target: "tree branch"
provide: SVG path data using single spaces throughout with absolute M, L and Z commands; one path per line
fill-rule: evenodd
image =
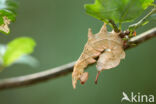
M 149 30 L 145 32 L 130 39 L 128 43 L 130 44 L 127 44 L 127 47 L 126 45 L 125 50 L 139 45 L 141 43 L 152 38 L 156 37 L 156 27 L 154 28 Z M 136 45 L 131 45 L 131 44 L 135 44 Z
M 63 75 L 67 75 L 68 73 L 72 72 L 75 61 L 72 62 L 68 64 L 63 65 L 55 68 L 49 69 L 45 71 L 40 72 L 28 75 L 18 77 L 3 79 L 0 80 L 0 90 L 6 89 L 19 87 L 31 85 L 36 83 L 43 82 L 47 80 L 56 78 Z M 141 43 L 145 42 L 145 41 L 150 39 L 156 37 L 156 28 L 154 28 L 150 30 L 130 39 L 129 43 L 133 43 L 137 45 Z M 125 50 L 130 48 L 132 47 L 131 45 L 127 45 L 125 48 Z

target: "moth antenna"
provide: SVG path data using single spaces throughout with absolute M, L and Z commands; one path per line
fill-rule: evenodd
M 88 39 L 92 39 L 93 37 L 92 31 L 90 27 L 88 30 Z
M 105 22 L 100 31 L 101 32 L 107 32 L 107 27 Z
M 101 71 L 98 71 L 97 75 L 96 76 L 95 84 L 97 84 L 99 75 L 100 75 Z

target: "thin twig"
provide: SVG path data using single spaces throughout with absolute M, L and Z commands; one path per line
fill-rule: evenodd
M 114 22 L 113 20 L 109 20 L 109 22 L 112 26 L 115 32 L 118 32 L 116 33 L 120 32 L 120 31 L 117 26 Z
M 0 80 L 0 90 L 3 89 L 18 87 L 25 86 L 25 85 L 29 85 L 44 81 L 49 80 L 47 79 L 52 79 L 60 76 L 65 75 L 71 72 L 72 72 L 73 67 L 75 62 L 74 61 L 68 64 L 63 65 L 55 68 L 49 69 L 45 71 L 40 72 L 28 75 L 22 76 L 11 78 Z
M 31 85 L 37 83 L 43 82 L 48 80 L 49 79 L 53 79 L 59 77 L 63 75 L 67 75 L 67 74 L 72 72 L 75 61 L 72 62 L 68 64 L 63 65 L 55 68 L 49 69 L 45 71 L 40 72 L 33 74 L 17 77 L 13 78 L 1 79 L 0 82 L 0 90 L 12 88 L 15 88 L 25 86 Z M 154 28 L 150 30 L 139 35 L 135 37 L 131 38 L 129 42 L 132 43 L 138 44 L 137 45 L 150 39 L 156 37 L 156 28 Z M 126 45 L 128 46 L 124 48 L 127 49 L 131 48 L 132 47 L 128 45 Z
M 130 39 L 128 43 L 125 48 L 125 50 L 139 45 L 141 43 L 152 38 L 156 37 L 156 27 L 154 28 L 149 30 L 141 34 Z M 134 44 L 136 45 L 131 45 Z
M 144 16 L 146 17 L 144 17 L 139 21 L 136 23 L 129 26 L 129 30 L 133 31 L 136 30 L 136 29 L 144 24 L 152 14 L 156 13 L 156 7 L 155 7 L 146 15 Z

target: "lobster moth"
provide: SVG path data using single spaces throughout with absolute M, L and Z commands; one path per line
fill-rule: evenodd
M 120 33 L 121 32 L 117 33 L 113 31 L 112 32 L 108 32 L 107 29 L 105 22 L 101 29 L 97 34 L 93 35 L 93 34 L 90 28 L 88 30 L 88 40 L 84 47 L 84 49 L 81 55 L 75 64 L 74 67 L 72 75 L 72 82 L 73 88 L 76 88 L 77 81 L 80 80 L 81 84 L 84 84 L 88 79 L 88 72 L 84 72 L 84 70 L 89 64 L 93 64 L 93 63 L 97 62 L 97 65 L 96 65 L 98 72 L 96 80 L 97 81 L 98 76 L 101 71 L 104 70 L 113 68 L 119 65 L 120 61 L 120 60 L 125 58 L 125 53 L 123 48 L 123 44 L 124 42 L 119 35 Z

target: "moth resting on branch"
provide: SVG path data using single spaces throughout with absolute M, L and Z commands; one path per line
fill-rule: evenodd
M 125 53 L 123 48 L 123 44 L 124 42 L 119 35 L 120 33 L 121 32 L 117 33 L 113 31 L 112 32 L 108 32 L 107 29 L 106 24 L 104 24 L 98 34 L 93 35 L 91 29 L 88 30 L 88 40 L 80 57 L 77 61 L 75 65 L 74 64 L 74 69 L 72 75 L 72 82 L 73 88 L 76 88 L 77 80 L 80 80 L 81 84 L 83 84 L 87 81 L 88 77 L 88 72 L 84 72 L 84 69 L 90 64 L 91 64 L 95 63 L 97 58 L 98 58 L 96 67 L 97 67 L 98 72 L 96 80 L 97 81 L 98 76 L 101 71 L 104 70 L 113 68 L 119 65 L 120 61 L 120 60 L 125 58 Z

